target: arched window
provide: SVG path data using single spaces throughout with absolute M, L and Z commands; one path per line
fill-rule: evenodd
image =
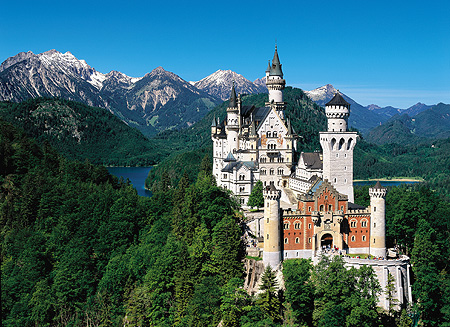
M 288 238 L 285 238 L 284 241 L 285 244 L 288 244 Z
M 329 205 L 328 207 L 328 211 L 332 211 L 332 205 Z
M 294 229 L 298 229 L 297 230 L 301 229 L 301 222 L 299 221 L 295 221 L 294 224 Z
M 351 241 L 354 242 L 355 242 L 356 238 L 354 234 L 351 238 Z
M 284 171 L 283 168 L 278 168 L 278 175 L 283 175 Z
M 270 169 L 270 175 L 274 175 L 274 169 Z
M 269 131 L 268 130 L 267 135 L 268 138 L 271 137 L 271 132 Z
M 364 234 L 362 237 L 362 241 L 365 242 L 366 241 L 366 237 Z
M 283 227 L 285 230 L 289 229 L 289 221 L 284 221 L 283 226 Z
M 352 146 L 353 140 L 351 137 L 348 142 L 347 149 L 348 150 L 350 150 L 351 146 Z
M 261 169 L 261 175 L 266 175 L 266 169 Z
M 277 132 L 275 132 L 277 131 L 273 132 L 273 137 L 277 137 Z
M 324 205 L 320 205 L 319 210 L 319 211 L 323 212 L 324 210 Z
M 331 141 L 331 149 L 334 150 L 335 150 L 336 139 L 333 138 Z
M 367 222 L 368 224 L 367 219 L 366 221 L 365 219 L 361 221 L 361 227 L 367 227 Z
M 299 240 L 298 236 L 295 240 L 295 243 L 298 244 L 299 242 Z
M 357 221 L 355 220 L 351 220 L 350 223 L 350 227 L 352 228 L 356 228 L 357 226 Z
M 342 150 L 345 143 L 345 141 L 342 137 L 339 142 L 339 150 Z

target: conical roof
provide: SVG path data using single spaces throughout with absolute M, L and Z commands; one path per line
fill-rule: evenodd
M 229 152 L 229 153 L 225 159 L 223 160 L 226 162 L 235 162 L 236 160 L 234 156 L 233 156 L 231 152 Z
M 326 106 L 332 105 L 336 105 L 345 106 L 349 107 L 350 105 L 342 96 L 339 91 L 338 91 L 331 100 L 327 103 L 326 102 Z
M 277 46 L 275 46 L 275 51 L 274 56 L 272 62 L 272 66 L 271 66 L 269 75 L 272 76 L 278 76 L 283 77 L 282 69 L 277 50 Z
M 377 181 L 377 182 L 373 188 L 374 189 L 384 189 L 384 186 L 383 188 L 380 182 L 381 181 Z
M 233 108 L 237 107 L 237 98 L 235 90 L 235 85 L 233 80 L 232 91 L 231 89 L 231 94 L 229 102 L 229 108 Z
M 216 127 L 217 125 L 216 118 L 214 117 L 212 121 L 211 127 Z
M 270 72 L 271 67 L 270 63 L 270 59 L 268 62 L 268 66 L 266 70 L 266 72 Z

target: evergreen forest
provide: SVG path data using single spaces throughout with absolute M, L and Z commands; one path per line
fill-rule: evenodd
M 279 279 L 271 269 L 264 270 L 258 295 L 249 295 L 245 290 L 244 260 L 254 260 L 245 257 L 244 220 L 237 203 L 230 193 L 217 186 L 211 172 L 210 124 L 214 117 L 225 118 L 226 102 L 212 110 L 200 122 L 185 130 L 171 130 L 161 133 L 150 141 L 107 113 L 69 101 L 37 98 L 20 104 L 0 103 L 0 180 L 1 266 L 2 326 L 219 326 L 409 326 L 418 315 L 422 326 L 450 326 L 450 203 L 450 138 L 426 144 L 388 144 L 376 146 L 361 139 L 355 149 L 355 179 L 407 176 L 424 178 L 426 182 L 414 187 L 393 187 L 387 194 L 387 237 L 389 246 L 396 246 L 412 260 L 414 305 L 397 310 L 392 307 L 385 312 L 376 306 L 381 290 L 371 268 L 345 270 L 341 258 L 323 259 L 314 267 L 309 260 L 286 260 L 283 264 L 284 288 L 280 288 Z M 313 151 L 320 148 L 318 132 L 325 129 L 325 116 L 322 108 L 312 103 L 300 89 L 286 88 L 287 116 L 300 136 L 299 151 Z M 146 182 L 153 192 L 152 198 L 140 197 L 128 181 L 119 180 L 98 164 L 119 165 L 146 165 L 157 163 Z M 355 188 L 356 203 L 368 206 L 368 187 Z M 267 95 L 243 95 L 243 104 L 263 105 Z M 72 126 L 69 130 L 47 129 L 50 122 Z M 54 115 L 55 108 L 64 114 Z

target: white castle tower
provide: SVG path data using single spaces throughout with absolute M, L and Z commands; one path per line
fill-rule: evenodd
M 276 189 L 274 185 L 272 183 L 263 190 L 264 200 L 264 243 L 263 260 L 264 266 L 268 265 L 275 269 L 280 264 L 282 251 L 281 250 L 281 236 L 280 207 L 280 203 L 281 191 Z
M 265 105 L 273 104 L 275 108 L 281 119 L 284 119 L 284 114 L 285 104 L 283 101 L 283 91 L 285 87 L 285 81 L 283 78 L 282 66 L 280 62 L 277 50 L 277 46 L 275 46 L 275 51 L 271 66 L 270 62 L 266 71 L 266 85 L 269 91 L 269 102 Z
M 323 178 L 328 179 L 339 192 L 348 195 L 349 202 L 354 202 L 353 181 L 353 150 L 357 140 L 357 132 L 347 132 L 347 120 L 350 113 L 350 104 L 345 101 L 338 91 L 333 98 L 326 105 L 326 113 L 328 124 L 328 132 L 320 132 L 320 141 L 323 152 Z
M 385 204 L 386 188 L 382 187 L 379 180 L 373 188 L 369 188 L 371 215 L 370 242 L 370 254 L 377 257 L 386 257 L 385 232 Z
M 235 153 L 239 148 L 239 141 L 238 137 L 240 125 L 240 109 L 238 105 L 238 101 L 235 90 L 234 81 L 233 83 L 229 105 L 227 111 L 227 123 L 226 125 L 227 135 L 228 153 Z

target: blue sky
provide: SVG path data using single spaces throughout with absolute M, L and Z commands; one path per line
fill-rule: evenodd
M 450 1 L 310 1 L 113 1 L 3 1 L 0 14 L 0 62 L 24 50 L 39 53 L 52 49 L 62 52 L 69 51 L 102 73 L 117 70 L 137 78 L 159 66 L 175 73 L 185 80 L 198 80 L 220 69 L 232 69 L 252 81 L 264 75 L 268 59 L 272 58 L 276 40 L 287 84 L 309 90 L 330 83 L 362 105 L 374 103 L 383 106 L 389 105 L 406 108 L 420 101 L 427 104 L 450 103 Z

